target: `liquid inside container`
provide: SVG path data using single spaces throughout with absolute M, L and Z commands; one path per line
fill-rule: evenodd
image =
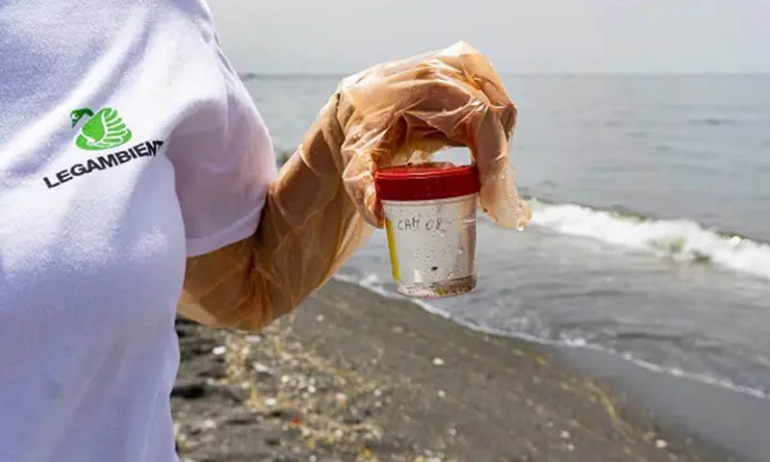
M 393 276 L 398 292 L 406 296 L 424 298 L 444 297 L 458 295 L 472 291 L 476 285 L 475 251 L 476 243 L 476 220 L 479 185 L 476 169 L 470 166 L 457 167 L 432 164 L 419 164 L 411 166 L 384 169 L 376 173 L 376 183 L 384 214 Z

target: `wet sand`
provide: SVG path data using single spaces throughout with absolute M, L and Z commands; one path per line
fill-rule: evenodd
M 355 286 L 332 282 L 290 315 L 258 334 L 206 329 L 190 323 L 178 323 L 183 364 L 172 398 L 177 430 L 177 444 L 182 461 L 206 462 L 223 461 L 465 461 L 474 462 L 497 461 L 745 461 L 691 432 L 674 419 L 660 425 L 647 408 L 633 401 L 638 394 L 617 393 L 619 383 L 587 377 L 559 349 L 472 331 L 406 302 L 386 299 Z

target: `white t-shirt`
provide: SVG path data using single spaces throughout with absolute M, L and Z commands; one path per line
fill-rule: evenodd
M 268 186 L 276 172 L 269 136 L 247 92 L 219 48 L 208 9 L 200 0 L 0 0 L 0 462 L 171 462 L 176 460 L 169 396 L 178 367 L 178 343 L 174 330 L 175 308 L 181 291 L 186 257 L 206 253 L 251 235 L 256 229 Z

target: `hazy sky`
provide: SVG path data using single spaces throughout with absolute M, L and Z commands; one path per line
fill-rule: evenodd
M 377 62 L 407 56 L 464 40 L 487 54 L 502 73 L 770 73 L 770 0 L 268 0 L 209 0 L 225 50 L 238 70 L 265 73 L 350 73 Z

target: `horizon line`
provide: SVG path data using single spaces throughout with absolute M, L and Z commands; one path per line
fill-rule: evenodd
M 501 72 L 500 75 L 504 77 L 550 76 L 568 77 L 613 76 L 659 76 L 663 77 L 668 76 L 766 76 L 770 75 L 770 71 L 766 72 Z M 278 71 L 257 72 L 253 71 L 238 71 L 238 76 L 245 76 L 261 78 L 284 77 L 342 77 L 355 74 L 355 72 L 302 72 L 298 71 L 294 72 Z

